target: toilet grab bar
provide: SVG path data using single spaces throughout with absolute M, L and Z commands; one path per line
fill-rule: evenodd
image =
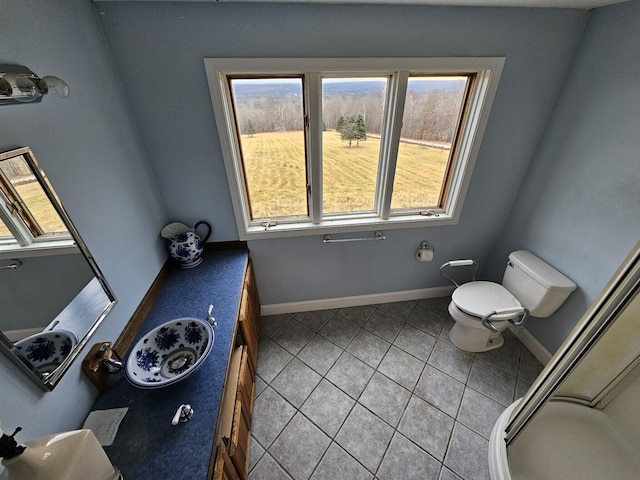
M 455 260 L 449 261 L 445 263 L 441 266 L 439 270 L 439 274 L 453 283 L 456 287 L 460 286 L 455 280 L 442 271 L 447 267 L 473 266 L 471 282 L 476 280 L 476 274 L 478 267 L 477 261 L 470 259 L 466 259 L 464 260 Z
M 495 333 L 499 332 L 499 329 L 489 320 L 492 316 L 500 314 L 522 314 L 519 320 L 515 321 L 514 322 L 512 318 L 507 320 L 515 326 L 522 326 L 525 322 L 529 316 L 529 310 L 522 307 L 515 307 L 513 308 L 507 308 L 497 309 L 485 315 L 482 319 L 482 325 L 486 328 Z

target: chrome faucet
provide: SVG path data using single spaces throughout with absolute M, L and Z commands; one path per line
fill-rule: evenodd
M 181 404 L 178 408 L 172 420 L 171 424 L 175 426 L 179 423 L 184 423 L 190 420 L 194 414 L 194 410 L 190 405 L 186 404 Z
M 124 368 L 124 363 L 111 355 L 111 349 L 109 343 L 103 343 L 100 348 L 100 354 L 102 357 L 102 362 L 106 367 L 108 372 L 112 374 L 118 372 Z
M 211 324 L 213 328 L 216 328 L 217 327 L 217 323 L 215 319 L 212 315 L 213 305 L 209 305 L 208 312 L 206 320 Z
M 109 372 L 113 374 L 118 372 L 124 368 L 124 366 L 123 362 L 114 358 L 110 357 L 103 359 L 103 363 L 106 367 Z

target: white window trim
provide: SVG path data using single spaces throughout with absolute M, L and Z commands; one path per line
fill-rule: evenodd
M 13 238 L 4 238 L 0 239 L 0 259 L 26 258 L 30 257 L 79 253 L 79 250 L 71 234 L 65 234 L 47 235 L 39 237 L 34 237 L 30 230 L 26 227 L 24 223 L 9 211 L 7 204 L 9 200 L 4 193 L 0 189 L 0 218 L 13 236 Z
M 238 231 L 241 240 L 314 235 L 330 232 L 354 232 L 372 229 L 393 229 L 456 224 L 459 220 L 476 159 L 505 61 L 504 57 L 478 57 L 420 58 L 399 58 L 205 58 L 204 62 Z M 276 225 L 257 225 L 251 223 L 246 189 L 240 159 L 240 147 L 235 131 L 235 122 L 227 79 L 227 75 L 249 75 L 259 73 L 275 75 L 296 72 L 307 74 L 304 93 L 309 104 L 309 147 L 311 154 L 320 157 L 321 147 L 315 140 L 321 138 L 321 99 L 311 95 L 311 91 L 319 92 L 320 75 L 333 72 L 346 75 L 396 73 L 416 71 L 438 74 L 454 74 L 477 73 L 474 92 L 470 99 L 465 127 L 460 136 L 448 194 L 442 211 L 434 211 L 431 215 L 409 214 L 396 214 L 386 211 L 341 218 L 337 216 L 320 220 L 321 191 L 315 195 L 320 202 L 310 202 L 310 222 L 295 223 L 280 219 Z M 379 195 L 390 196 L 393 184 L 393 175 L 387 175 L 385 184 L 378 191 Z M 399 121 L 392 125 L 385 125 L 386 135 L 400 136 L 401 125 Z M 321 178 L 321 162 L 311 162 L 311 180 Z M 390 89 L 406 88 L 407 76 L 398 75 L 400 85 L 391 85 Z M 396 162 L 397 152 L 389 152 L 389 162 Z M 397 118 L 401 119 L 404 105 L 399 105 L 400 113 Z M 317 185 L 312 185 L 313 191 L 318 191 Z
M 79 247 L 71 237 L 63 240 L 58 240 L 42 241 L 25 246 L 17 246 L 17 243 L 0 245 L 0 259 L 4 260 L 9 259 L 29 258 L 34 257 L 60 255 L 75 254 L 80 253 Z

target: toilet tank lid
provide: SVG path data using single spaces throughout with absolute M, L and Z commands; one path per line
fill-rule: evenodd
M 577 285 L 567 277 L 551 266 L 530 252 L 525 250 L 512 252 L 509 256 L 509 260 L 527 273 L 545 287 L 551 290 L 557 290 L 572 291 L 576 289 Z

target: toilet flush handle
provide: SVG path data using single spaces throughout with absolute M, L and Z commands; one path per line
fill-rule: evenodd
M 521 307 L 517 307 L 513 308 L 509 308 L 497 309 L 485 315 L 482 319 L 482 325 L 486 328 L 495 333 L 500 332 L 490 320 L 491 317 L 495 315 L 510 314 L 521 314 L 522 318 L 517 322 L 511 322 L 517 326 L 522 325 L 528 316 L 528 310 Z

